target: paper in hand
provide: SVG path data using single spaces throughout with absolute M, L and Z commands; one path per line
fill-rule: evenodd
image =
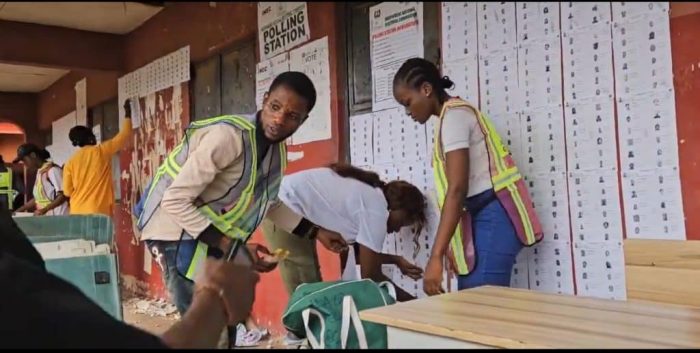
M 138 95 L 130 98 L 131 113 L 132 127 L 135 129 L 140 127 L 142 118 L 141 117 L 141 112 L 139 99 Z

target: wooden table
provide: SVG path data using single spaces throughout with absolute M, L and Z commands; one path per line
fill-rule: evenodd
M 363 320 L 387 325 L 389 348 L 626 348 L 700 348 L 700 309 L 688 306 L 637 301 L 618 301 L 549 294 L 520 289 L 486 286 L 459 292 L 401 303 L 385 307 L 362 311 L 360 315 Z

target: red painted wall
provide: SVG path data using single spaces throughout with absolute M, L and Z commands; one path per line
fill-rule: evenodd
M 191 60 L 197 62 L 215 54 L 231 44 L 250 38 L 256 34 L 257 5 L 249 3 L 217 3 L 217 8 L 211 8 L 205 3 L 174 3 L 134 32 L 129 35 L 125 45 L 127 55 L 126 66 L 130 72 L 187 44 L 191 45 Z M 115 223 L 118 229 L 117 244 L 119 248 L 120 270 L 128 288 L 157 297 L 167 297 L 167 292 L 161 282 L 159 268 L 153 263 L 150 276 L 143 271 L 144 252 L 141 244 L 134 239 L 130 212 L 133 202 L 157 167 L 147 166 L 133 169 L 134 158 L 141 160 L 153 153 L 154 139 L 165 138 L 168 152 L 180 139 L 182 131 L 161 125 L 156 127 L 158 136 L 144 134 L 143 127 L 134 135 L 134 146 L 121 154 L 122 173 L 127 172 L 122 181 L 122 201 L 115 215 Z M 312 41 L 328 35 L 330 60 L 331 86 L 332 139 L 291 147 L 289 151 L 304 151 L 304 158 L 289 164 L 288 173 L 335 162 L 342 155 L 345 103 L 343 89 L 344 67 L 340 67 L 337 58 L 345 55 L 340 43 L 342 23 L 336 21 L 338 6 L 334 3 L 308 3 Z M 254 316 L 263 325 L 277 332 L 282 331 L 281 316 L 288 299 L 279 272 L 276 270 L 263 276 L 257 288 Z M 319 246 L 319 256 L 324 280 L 339 279 L 340 269 L 338 257 Z M 187 85 L 183 84 L 181 120 L 183 124 L 189 121 L 189 98 L 185 93 Z M 158 93 L 167 106 L 172 96 L 168 89 Z M 257 232 L 251 241 L 264 243 L 263 235 Z M 162 116 L 164 107 L 159 106 L 156 115 Z M 187 19 L 188 26 L 181 26 L 184 15 Z
M 135 203 L 167 154 L 157 148 L 161 144 L 165 146 L 164 151 L 170 151 L 180 142 L 184 132 L 184 128 L 189 122 L 189 99 L 187 82 L 175 87 L 171 87 L 151 94 L 140 99 L 141 114 L 144 118 L 141 126 L 133 131 L 131 142 L 120 154 L 121 175 L 121 201 L 115 213 L 114 218 L 117 234 L 116 238 L 119 254 L 120 272 L 124 279 L 124 285 L 129 289 L 152 296 L 166 298 L 167 292 L 162 282 L 160 270 L 155 262 L 151 262 L 151 271 L 149 275 L 144 269 L 144 245 L 135 238 L 131 212 Z
M 22 128 L 27 136 L 27 141 L 36 143 L 40 141 L 39 131 L 36 125 L 37 118 L 36 111 L 38 94 L 28 93 L 12 93 L 0 92 L 0 121 L 12 123 Z M 6 159 L 9 162 L 13 159 Z
M 117 95 L 117 80 L 119 76 L 118 72 L 103 71 L 83 70 L 81 71 L 71 71 L 46 89 L 38 94 L 38 98 L 36 110 L 38 127 L 43 130 L 51 128 L 51 123 L 76 109 L 76 101 L 75 84 L 86 77 L 87 87 L 87 107 L 93 107 L 110 99 Z
M 345 128 L 345 97 L 343 89 L 345 78 L 343 74 L 346 69 L 338 58 L 344 57 L 342 22 L 337 21 L 342 18 L 339 14 L 341 5 L 337 3 L 327 2 L 312 3 L 308 2 L 308 6 L 311 35 L 310 42 L 328 35 L 330 66 L 332 134 L 331 140 L 318 141 L 296 146 L 290 146 L 288 150 L 292 152 L 304 152 L 304 158 L 288 164 L 287 174 L 306 169 L 326 165 L 344 158 L 345 137 L 343 132 Z M 274 332 L 283 332 L 285 328 L 281 324 L 281 317 L 288 301 L 288 296 L 278 270 L 268 274 L 264 274 L 260 283 L 257 288 L 254 315 L 260 324 L 267 326 Z M 338 256 L 319 245 L 317 247 L 323 280 L 335 280 L 340 278 L 340 262 Z M 264 238 L 259 230 L 254 235 L 251 241 L 264 244 Z
M 25 134 L 10 134 L 0 133 L 0 154 L 3 158 L 6 163 L 11 163 L 17 154 L 17 149 L 21 144 L 25 143 Z
M 671 34 L 672 60 L 674 79 L 680 171 L 684 209 L 686 221 L 687 239 L 700 240 L 700 217 L 695 217 L 694 212 L 700 209 L 700 112 L 700 46 L 698 45 L 700 36 L 700 3 L 672 3 L 670 24 Z M 674 14 L 683 14 L 675 18 Z

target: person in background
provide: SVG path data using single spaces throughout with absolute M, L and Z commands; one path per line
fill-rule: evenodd
M 203 265 L 205 269 L 196 280 L 191 308 L 179 321 L 158 337 L 119 321 L 106 312 L 73 285 L 47 271 L 42 257 L 12 219 L 9 210 L 0 210 L 0 289 L 0 348 L 176 348 L 180 349 L 203 348 L 215 348 L 221 331 L 226 323 L 234 324 L 246 318 L 252 309 L 258 276 L 249 263 L 238 261 L 238 257 L 231 262 L 208 258 Z
M 68 200 L 62 192 L 63 184 L 62 169 L 51 161 L 49 152 L 31 143 L 27 143 L 18 147 L 17 157 L 12 163 L 17 163 L 21 161 L 29 170 L 35 170 L 37 173 L 33 191 L 33 198 L 28 202 L 14 212 L 24 212 L 30 210 L 35 209 L 34 214 L 38 216 L 46 215 L 55 216 L 68 214 Z
M 511 271 L 517 255 L 523 246 L 530 246 L 542 239 L 542 229 L 534 210 L 527 189 L 510 153 L 503 144 L 491 121 L 474 106 L 458 97 L 452 97 L 445 91 L 454 85 L 448 77 L 441 77 L 437 68 L 433 63 L 421 58 L 412 58 L 403 63 L 395 75 L 393 82 L 393 95 L 414 121 L 424 125 L 432 116 L 438 116 L 439 122 L 436 126 L 433 159 L 436 188 L 441 214 L 437 232 L 430 258 L 425 270 L 424 291 L 430 295 L 442 294 L 443 263 L 446 253 L 458 275 L 458 286 L 459 290 L 484 285 L 510 286 Z
M 381 264 L 394 264 L 406 275 L 414 279 L 420 279 L 423 270 L 412 264 L 401 256 L 382 253 L 383 245 L 387 234 L 397 232 L 403 227 L 412 226 L 417 238 L 426 222 L 426 200 L 420 190 L 411 184 L 404 181 L 393 181 L 386 183 L 375 173 L 344 164 L 334 164 L 329 167 L 310 169 L 288 175 L 283 178 L 279 196 L 280 200 L 289 208 L 318 226 L 318 234 L 329 233 L 340 234 L 348 244 L 357 244 L 358 250 L 356 256 L 362 278 L 369 278 L 377 282 L 392 281 L 382 273 Z M 396 285 L 397 300 L 404 301 L 415 298 Z M 341 255 L 344 267 L 356 265 L 346 260 L 352 257 Z M 346 253 L 343 248 L 332 248 L 331 251 Z
M 13 209 L 13 203 L 15 191 L 14 193 L 13 189 L 13 170 L 7 167 L 2 156 L 0 154 L 0 207 L 3 209 Z
M 85 126 L 75 126 L 69 132 L 69 138 L 73 145 L 80 147 L 64 165 L 64 180 L 63 189 L 64 195 L 70 199 L 70 214 L 74 215 L 87 214 L 101 214 L 112 217 L 115 198 L 113 189 L 112 170 L 112 156 L 121 150 L 128 141 L 132 133 L 130 98 L 124 102 L 125 120 L 119 133 L 111 139 L 100 144 L 97 144 L 96 138 L 91 129 Z

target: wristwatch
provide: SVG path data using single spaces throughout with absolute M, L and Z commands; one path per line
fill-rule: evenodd
M 315 239 L 317 233 L 319 229 L 319 227 L 304 217 L 292 232 L 294 234 L 303 238 Z
M 316 225 L 313 225 L 307 234 L 308 234 L 309 239 L 316 239 L 316 237 L 320 228 Z
M 208 249 L 207 255 L 216 258 L 222 258 L 224 254 L 228 254 L 232 247 L 234 243 L 231 239 L 227 237 L 213 225 L 210 225 L 199 235 L 198 240 L 203 242 L 209 246 L 209 251 Z

